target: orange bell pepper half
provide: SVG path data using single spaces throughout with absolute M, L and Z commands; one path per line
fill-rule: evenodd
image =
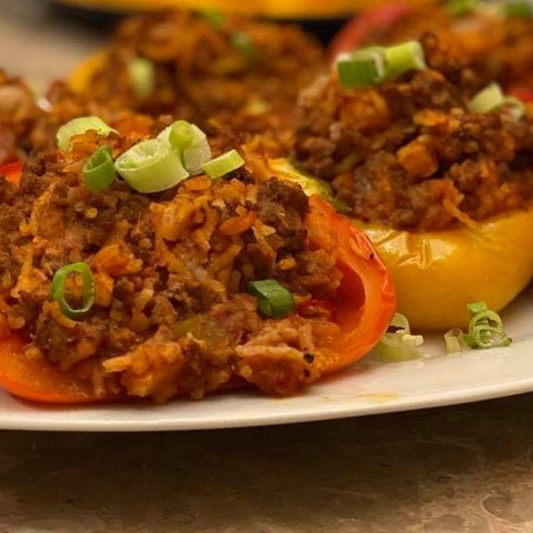
M 362 231 L 354 226 L 347 218 L 339 214 L 326 202 L 316 195 L 310 199 L 311 210 L 305 221 L 309 234 L 309 242 L 312 247 L 324 249 L 334 257 L 343 276 L 335 301 L 331 302 L 334 313 L 334 320 L 341 328 L 340 337 L 326 340 L 325 346 L 337 355 L 323 371 L 329 373 L 352 363 L 368 353 L 386 331 L 396 307 L 396 298 L 392 277 Z M 89 383 L 82 383 L 70 372 L 63 371 L 56 365 L 43 358 L 34 359 L 24 354 L 24 342 L 18 334 L 12 333 L 0 340 L 0 387 L 18 397 L 39 402 L 73 404 L 115 399 L 117 395 L 104 398 L 96 396 Z

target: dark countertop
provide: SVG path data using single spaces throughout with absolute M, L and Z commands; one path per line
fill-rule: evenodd
M 533 395 L 527 395 L 463 406 L 289 426 L 192 432 L 132 434 L 73 434 L 0 431 L 0 533 L 127 533 L 206 532 L 229 533 L 524 533 L 533 532 Z M 3 1 L 0 16 L 0 65 L 41 85 L 57 77 L 65 77 L 79 60 L 99 48 L 109 26 L 108 19 L 93 14 L 89 22 L 65 17 L 43 0 Z
M 278 533 L 525 533 L 533 531 L 533 396 L 524 396 L 457 407 L 280 427 L 149 434 L 67 434 L 20 432 L 0 432 L 0 531 L 4 533 L 78 532 L 91 533 L 215 532 Z

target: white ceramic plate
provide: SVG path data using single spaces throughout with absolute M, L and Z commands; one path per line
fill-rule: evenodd
M 82 407 L 44 407 L 20 401 L 0 392 L 0 429 L 76 431 L 141 431 L 211 429 L 280 424 L 341 418 L 442 406 L 513 395 L 533 391 L 533 288 L 530 287 L 503 315 L 506 331 L 515 340 L 510 347 L 446 355 L 442 336 L 427 338 L 422 350 L 425 358 L 409 362 L 388 364 L 361 363 L 312 387 L 302 395 L 283 399 L 274 399 L 247 392 L 213 396 L 201 401 L 178 400 L 163 406 L 156 406 L 149 403 L 130 403 Z

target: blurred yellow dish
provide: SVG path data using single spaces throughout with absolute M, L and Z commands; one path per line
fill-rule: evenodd
M 145 11 L 171 7 L 178 8 L 178 7 L 202 10 L 216 10 L 267 15 L 282 18 L 328 18 L 345 16 L 365 9 L 374 8 L 390 2 L 390 0 L 257 0 L 250 0 L 232 3 L 226 0 L 63 0 L 64 4 L 78 5 L 83 7 L 110 10 L 130 10 Z M 412 0 L 405 2 L 415 6 L 434 4 L 437 0 Z

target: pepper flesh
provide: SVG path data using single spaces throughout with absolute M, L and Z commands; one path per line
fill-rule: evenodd
M 10 163 L 0 166 L 0 176 L 5 176 L 7 180 L 13 183 L 17 184 L 20 180 L 21 175 L 22 171 L 22 162 L 18 161 Z
M 514 211 L 493 217 L 472 228 L 462 228 L 437 232 L 409 232 L 396 230 L 373 224 L 356 223 L 366 232 L 394 277 L 398 295 L 398 312 L 406 315 L 413 329 L 439 330 L 467 326 L 469 319 L 466 305 L 473 301 L 485 301 L 490 308 L 497 312 L 501 310 L 517 296 L 533 277 L 533 247 L 525 243 L 525 237 L 533 234 L 533 206 L 526 210 Z

